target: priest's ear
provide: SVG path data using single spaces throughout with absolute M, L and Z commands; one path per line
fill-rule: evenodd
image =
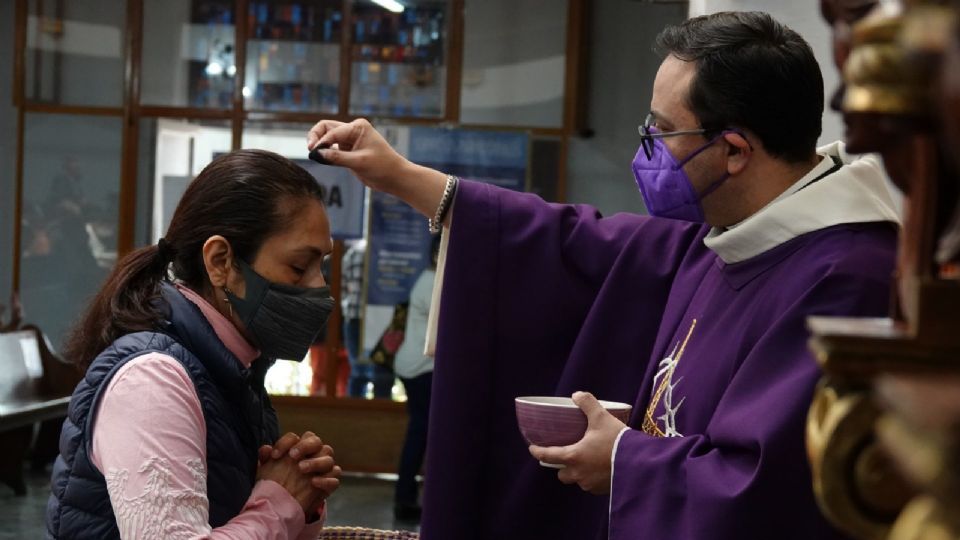
M 728 145 L 728 174 L 733 175 L 741 173 L 746 167 L 753 153 L 753 147 L 745 134 L 739 131 L 728 131 L 723 134 L 724 139 Z

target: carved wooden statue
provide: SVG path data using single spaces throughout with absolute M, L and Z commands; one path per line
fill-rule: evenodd
M 960 52 L 957 7 L 948 2 L 921 1 L 903 2 L 851 0 L 822 0 L 823 13 L 833 27 L 837 65 L 842 65 L 845 88 L 842 103 L 850 151 L 880 153 L 891 178 L 905 194 L 905 212 L 898 257 L 897 285 L 889 319 L 810 318 L 811 345 L 825 373 L 813 400 L 808 423 L 808 446 L 817 496 L 826 515 L 844 530 L 859 538 L 923 539 L 960 538 L 960 513 L 952 511 L 960 502 L 960 294 L 956 262 L 960 256 L 960 218 L 958 212 L 960 145 Z

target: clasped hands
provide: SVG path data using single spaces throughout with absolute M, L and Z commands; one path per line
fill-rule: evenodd
M 300 504 L 308 521 L 318 512 L 326 498 L 330 496 L 340 485 L 341 468 L 335 463 L 333 449 L 312 432 L 307 431 L 301 437 L 291 432 L 284 435 L 273 445 L 262 445 L 259 450 L 259 467 L 257 473 L 257 480 L 273 480 L 286 489 Z

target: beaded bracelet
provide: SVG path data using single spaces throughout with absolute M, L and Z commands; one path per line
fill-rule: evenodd
M 436 234 L 440 232 L 444 220 L 452 202 L 459 180 L 456 176 L 448 175 L 444 191 L 435 215 L 433 218 L 428 219 L 428 229 L 431 234 Z

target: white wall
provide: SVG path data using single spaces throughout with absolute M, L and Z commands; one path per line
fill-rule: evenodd
M 467 0 L 464 9 L 464 49 L 461 106 L 461 122 L 469 124 L 505 124 L 556 127 L 562 125 L 565 38 L 567 16 L 566 3 L 555 0 Z
M 185 21 L 189 21 L 189 3 L 180 1 L 166 2 L 161 3 L 155 0 L 144 3 L 144 20 L 146 21 L 143 38 L 143 68 L 141 72 L 141 98 L 143 103 L 167 105 L 171 104 L 190 105 L 186 94 L 187 84 L 184 80 L 187 76 L 187 65 L 182 53 L 184 39 Z

